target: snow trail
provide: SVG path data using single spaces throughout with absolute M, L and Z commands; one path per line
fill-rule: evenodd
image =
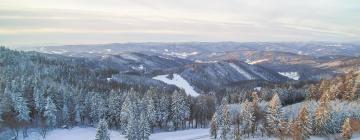
M 197 96 L 200 94 L 198 93 L 194 90 L 194 87 L 193 87 L 183 78 L 179 75 L 177 74 L 173 74 L 173 78 L 172 79 L 166 78 L 169 76 L 167 75 L 160 75 L 153 77 L 153 79 L 162 81 L 163 82 L 167 84 L 174 85 L 180 88 L 185 90 L 186 94 L 193 96 Z
M 252 76 L 242 69 L 237 66 L 237 65 L 233 63 L 229 63 L 230 66 L 242 75 L 249 80 L 252 80 L 253 79 Z

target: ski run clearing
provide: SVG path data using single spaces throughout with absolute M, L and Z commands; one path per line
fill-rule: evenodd
M 230 66 L 238 72 L 249 80 L 252 80 L 253 79 L 252 76 L 245 71 L 235 64 L 233 63 L 229 63 Z
M 279 74 L 287 77 L 294 80 L 299 80 L 300 78 L 300 76 L 298 72 L 279 72 Z
M 184 89 L 186 93 L 187 94 L 193 96 L 194 96 L 194 97 L 199 95 L 199 93 L 197 93 L 191 85 L 183 78 L 179 75 L 177 74 L 173 74 L 173 78 L 171 79 L 168 78 L 168 75 L 160 75 L 153 77 L 153 79 L 162 81 L 163 82 L 167 84 L 174 85 L 180 88 L 180 89 Z
M 22 139 L 22 136 L 19 136 L 20 140 L 91 140 L 95 139 L 96 132 L 96 128 L 89 128 L 91 127 L 86 128 L 74 127 L 76 128 L 68 129 L 58 129 L 48 132 L 48 133 L 45 139 L 43 139 L 41 135 L 38 134 L 40 133 L 35 131 L 30 133 L 29 137 Z M 189 129 L 187 130 L 183 130 L 171 132 L 161 132 L 150 135 L 150 140 L 204 140 L 210 140 L 209 129 Z M 125 136 L 120 134 L 120 132 L 112 130 L 110 132 L 110 140 L 128 140 Z
M 29 133 L 29 137 L 23 139 L 21 135 L 19 135 L 19 140 L 91 140 L 95 139 L 96 132 L 96 128 L 93 128 L 89 127 L 85 128 L 75 127 L 76 128 L 68 129 L 56 129 L 52 131 L 48 132 L 48 133 L 45 139 L 40 135 L 38 131 L 33 131 Z M 206 129 L 194 129 L 182 130 L 171 132 L 162 132 L 151 134 L 149 139 L 152 140 L 213 140 L 211 139 L 209 134 L 209 130 L 208 128 Z M 127 140 L 127 138 L 123 135 L 121 135 L 118 131 L 110 130 L 110 140 Z M 245 138 L 243 139 L 252 140 L 266 140 L 264 139 L 272 140 L 276 140 L 279 138 L 271 138 L 264 136 L 265 137 L 258 136 L 254 136 L 256 137 Z M 310 140 L 325 140 L 329 138 L 312 136 L 311 135 Z M 359 134 L 354 134 L 352 140 L 360 140 L 360 138 Z

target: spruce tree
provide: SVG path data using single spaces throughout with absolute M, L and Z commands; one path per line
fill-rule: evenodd
M 229 107 L 228 106 L 224 106 L 224 109 L 222 115 L 223 115 L 222 120 L 223 118 L 221 129 L 221 139 L 226 140 L 228 137 L 230 133 L 231 129 L 230 130 L 231 126 L 231 118 L 229 110 Z
M 249 135 L 250 134 L 254 124 L 255 120 L 254 108 L 253 107 L 251 103 L 247 100 L 243 103 L 242 114 L 242 116 L 244 131 L 245 132 Z
M 140 122 L 139 126 L 140 124 L 139 130 L 140 128 L 139 132 L 140 131 L 139 133 L 140 137 L 141 140 L 148 140 L 151 133 L 151 130 L 150 125 L 148 119 L 146 115 L 146 113 L 141 113 L 140 118 Z
M 96 137 L 95 135 L 95 140 L 110 140 L 110 136 L 107 123 L 105 119 L 101 119 L 98 124 L 97 128 Z
M 148 122 L 151 127 L 151 129 L 154 124 L 155 124 L 156 120 L 156 113 L 155 106 L 152 96 L 153 96 L 152 92 L 154 91 L 148 91 L 145 95 L 144 99 L 143 100 L 145 101 L 143 101 L 145 108 L 144 108 L 146 111 Z M 152 90 L 151 88 L 150 90 Z
M 282 107 L 281 102 L 279 98 L 278 94 L 274 94 L 267 107 L 267 112 L 266 116 L 267 128 L 270 132 L 270 133 L 274 134 L 278 136 L 280 136 L 281 130 L 282 129 L 281 122 L 283 119 L 283 113 L 281 107 Z
M 171 108 L 172 114 L 172 119 L 174 123 L 175 129 L 184 128 L 185 122 L 188 117 L 189 119 L 190 114 L 190 110 L 189 105 L 187 101 L 186 93 L 182 90 L 180 92 L 176 91 L 173 93 L 172 100 L 172 104 Z
M 53 128 L 56 126 L 56 120 L 57 116 L 56 115 L 56 110 L 57 112 L 56 106 L 53 101 L 50 97 L 47 97 L 47 100 L 45 109 L 44 116 L 46 119 L 46 123 L 48 127 Z

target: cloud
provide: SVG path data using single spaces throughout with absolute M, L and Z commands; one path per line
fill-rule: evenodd
M 355 14 L 360 8 L 360 2 L 356 0 L 339 1 L 335 0 L 305 0 L 301 1 L 293 0 L 229 0 L 225 1 L 213 0 L 138 0 L 64 0 L 60 1 L 54 0 L 4 0 L 0 5 L 0 43 L 7 45 L 22 45 L 31 39 L 31 43 L 40 45 L 52 43 L 59 44 L 98 42 L 161 41 L 301 41 L 314 40 L 347 41 L 360 40 L 360 17 Z M 49 40 L 43 41 L 45 35 Z M 123 37 L 112 37 L 119 34 Z

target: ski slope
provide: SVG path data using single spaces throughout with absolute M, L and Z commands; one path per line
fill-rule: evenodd
M 253 79 L 251 75 L 245 71 L 235 64 L 233 63 L 229 63 L 229 65 L 239 73 L 245 77 L 247 78 L 245 79 L 252 80 Z
M 300 78 L 300 76 L 298 72 L 279 72 L 279 74 L 287 77 L 294 80 L 299 80 Z
M 94 140 L 95 138 L 96 132 L 96 128 L 92 128 L 90 127 L 86 128 L 74 127 L 76 128 L 68 129 L 56 129 L 52 131 L 48 132 L 48 133 L 45 139 L 42 138 L 37 131 L 32 131 L 34 132 L 29 133 L 29 137 L 22 139 L 22 136 L 19 136 L 19 140 Z M 150 140 L 170 140 L 168 139 L 175 140 L 210 140 L 209 131 L 209 129 L 187 129 L 189 130 L 184 130 L 172 132 L 161 132 L 150 135 Z M 110 133 L 110 140 L 127 140 L 127 138 L 123 135 L 122 135 L 117 131 L 111 130 Z
M 194 90 L 194 87 L 193 87 L 183 78 L 179 75 L 177 74 L 173 74 L 173 78 L 172 79 L 166 78 L 169 76 L 167 75 L 160 75 L 153 77 L 153 79 L 162 81 L 163 82 L 170 85 L 174 85 L 180 88 L 180 89 L 184 89 L 186 93 L 187 94 L 193 96 L 197 96 L 200 94 L 198 93 Z

